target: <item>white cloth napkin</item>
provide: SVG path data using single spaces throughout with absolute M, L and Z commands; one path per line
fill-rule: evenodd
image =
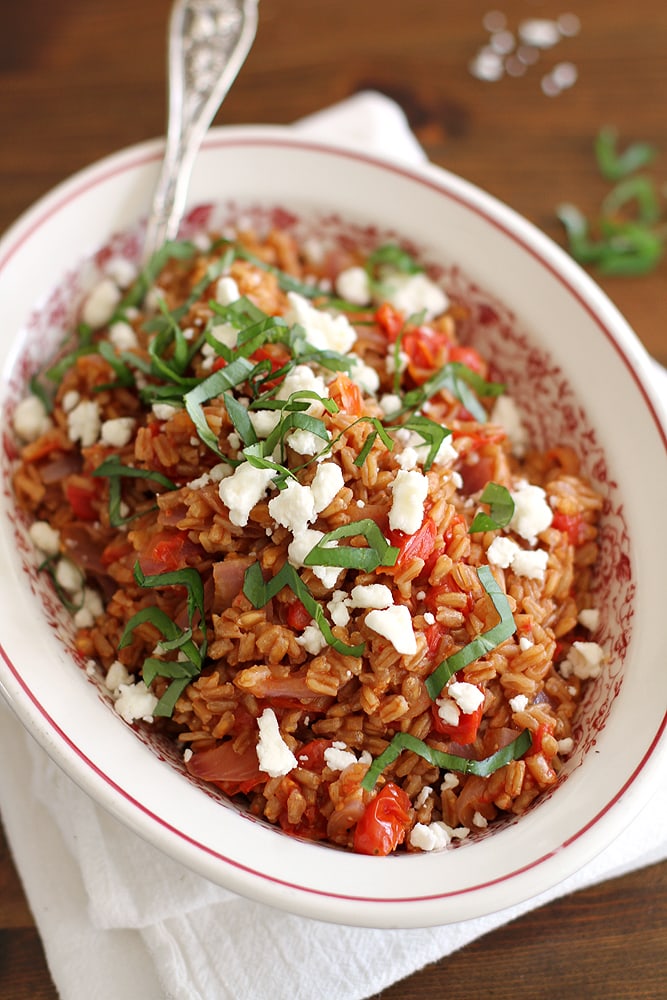
M 641 815 L 602 855 L 557 887 L 528 902 L 488 917 L 432 929 L 404 931 L 363 929 L 334 926 L 278 912 L 225 891 L 167 859 L 96 806 L 38 747 L 0 700 L 0 808 L 10 846 L 43 941 L 49 967 L 62 1000 L 118 1000 L 123 996 L 158 1000 L 362 1000 L 524 912 L 561 895 L 667 857 L 667 787 L 663 785 Z M 337 139 L 410 162 L 425 158 L 399 108 L 384 96 L 367 92 L 298 124 L 312 135 Z M 667 399 L 667 375 L 657 368 L 656 374 Z

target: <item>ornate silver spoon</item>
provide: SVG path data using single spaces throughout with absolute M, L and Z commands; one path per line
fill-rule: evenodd
M 147 225 L 144 247 L 144 262 L 167 240 L 175 238 L 184 209 L 190 177 L 197 152 L 214 116 L 240 70 L 251 47 L 256 33 L 258 0 L 175 0 L 170 17 L 168 50 L 169 70 L 169 109 L 165 153 Z

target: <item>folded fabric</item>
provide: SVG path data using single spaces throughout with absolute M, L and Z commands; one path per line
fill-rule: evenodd
M 0 769 L 0 805 L 8 839 L 42 938 L 53 979 L 63 1000 L 116 1000 L 123 996 L 176 1000 L 282 1000 L 361 1000 L 536 906 L 572 891 L 667 857 L 667 787 L 661 787 L 644 811 L 611 846 L 585 868 L 542 896 L 491 916 L 443 927 L 404 931 L 363 929 L 330 925 L 282 913 L 229 892 L 184 869 L 133 834 L 97 806 L 45 755 L 0 701 L 0 751 L 11 766 Z M 413 163 L 425 159 L 399 108 L 382 95 L 363 93 L 298 125 L 310 137 L 331 139 Z M 667 398 L 667 375 L 656 367 L 656 376 Z

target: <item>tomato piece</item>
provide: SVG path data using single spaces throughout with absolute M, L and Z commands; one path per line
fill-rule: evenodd
M 88 480 L 84 477 L 78 477 L 69 481 L 65 486 L 65 496 L 76 518 L 83 521 L 95 521 L 99 516 L 94 502 L 98 495 L 98 483 L 92 480 Z
M 180 531 L 165 531 L 154 536 L 139 556 L 139 561 L 143 572 L 149 575 L 157 573 L 170 572 L 183 568 L 187 563 L 187 557 L 192 555 L 198 549 L 190 541 L 187 533 Z
M 322 738 L 318 738 L 311 741 L 296 751 L 296 757 L 300 768 L 317 773 L 321 773 L 325 765 L 324 752 L 332 746 L 332 741 Z
M 121 538 L 110 542 L 102 551 L 100 559 L 103 566 L 108 567 L 113 563 L 118 561 L 133 551 L 132 545 L 127 538 Z
M 432 707 L 433 726 L 436 731 L 463 746 L 474 742 L 477 736 L 483 713 L 484 703 L 470 713 L 460 712 L 458 723 L 454 725 L 446 723 L 440 716 L 438 712 L 438 706 L 434 703 Z
M 215 747 L 195 753 L 185 765 L 191 775 L 214 784 L 230 796 L 239 793 L 246 794 L 268 777 L 260 770 L 255 745 L 251 743 L 241 754 L 235 752 L 232 740 L 228 740 Z
M 358 853 L 379 856 L 387 856 L 404 840 L 410 821 L 410 801 L 406 793 L 390 781 L 380 791 L 374 799 L 369 802 L 356 826 L 354 837 L 354 850 Z
M 290 360 L 290 355 L 287 349 L 281 344 L 277 344 L 267 343 L 255 351 L 251 356 L 252 360 L 259 362 L 268 360 L 273 373 L 280 370 Z M 273 388 L 282 381 L 282 377 L 265 382 L 263 386 L 267 389 Z
M 526 756 L 529 756 L 540 753 L 544 753 L 543 741 L 545 737 L 553 734 L 553 724 L 544 723 L 540 723 L 536 731 L 532 733 L 532 743 L 530 748 L 527 752 Z
M 361 416 L 363 412 L 363 406 L 361 389 L 344 374 L 340 373 L 329 385 L 329 394 L 341 411 L 351 416 Z
M 445 627 L 437 622 L 427 626 L 424 633 L 427 643 L 428 653 L 431 658 L 436 658 L 440 645 L 445 633 Z
M 578 512 L 574 514 L 567 514 L 559 512 L 555 512 L 553 516 L 552 526 L 567 535 L 570 543 L 576 547 L 582 544 L 585 539 L 585 524 L 582 513 Z
M 227 361 L 223 357 L 219 356 L 213 362 L 211 366 L 211 372 L 215 372 L 221 370 L 227 366 Z
M 410 535 L 398 530 L 388 531 L 388 538 L 391 544 L 399 548 L 399 553 L 394 568 L 399 568 L 407 564 L 414 558 L 419 558 L 426 562 L 433 553 L 437 534 L 437 528 L 435 522 L 427 516 L 418 530 Z
M 309 625 L 312 619 L 312 615 L 307 610 L 301 601 L 296 598 L 289 606 L 287 610 L 286 619 L 288 626 L 296 631 L 301 632 Z
M 477 350 L 469 346 L 456 345 L 452 345 L 449 352 L 449 360 L 453 362 L 459 362 L 486 379 L 488 371 L 488 366 Z
M 404 319 L 402 314 L 389 303 L 385 302 L 380 305 L 375 314 L 375 321 L 381 329 L 387 336 L 390 343 L 394 343 L 398 337 L 404 325 Z

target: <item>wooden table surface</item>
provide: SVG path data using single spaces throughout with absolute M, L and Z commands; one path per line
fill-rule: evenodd
M 262 0 L 256 44 L 217 121 L 286 123 L 366 88 L 378 89 L 398 101 L 431 159 L 491 191 L 560 242 L 564 238 L 554 208 L 568 199 L 594 218 L 608 189 L 595 164 L 592 139 L 603 125 L 617 127 L 621 144 L 646 139 L 659 151 L 648 172 L 664 186 L 667 176 L 667 7 L 663 0 L 570 0 L 465 0 L 459 3 L 435 0 Z M 4 4 L 0 31 L 0 231 L 32 202 L 73 171 L 121 147 L 163 133 L 165 114 L 165 39 L 169 0 L 22 0 Z M 504 927 L 382 993 L 383 1000 L 506 998 L 661 998 L 667 996 L 667 862 L 559 900 Z M 4 839 L 0 843 L 0 998 L 43 1000 L 56 997 L 39 938 Z M 512 32 L 524 18 L 554 18 L 571 12 L 581 19 L 578 35 L 564 37 L 521 76 L 506 75 L 495 83 L 474 78 L 469 64 L 490 36 L 483 19 L 492 8 L 503 13 Z M 653 355 L 667 364 L 667 261 L 663 261 L 649 276 L 600 280 Z M 559 62 L 572 63 L 578 74 L 574 85 L 554 96 L 545 95 L 541 81 Z

